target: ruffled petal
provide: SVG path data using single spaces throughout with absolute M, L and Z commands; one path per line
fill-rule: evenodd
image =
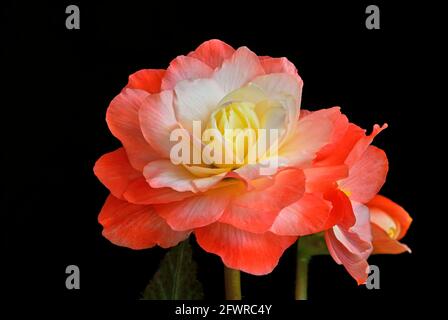
M 136 72 L 129 76 L 129 80 L 126 88 L 143 90 L 151 94 L 160 92 L 162 79 L 166 71 L 162 69 L 143 69 Z
M 264 70 L 256 54 L 251 51 L 246 47 L 242 47 L 237 49 L 232 56 L 224 61 L 221 67 L 215 71 L 213 77 L 223 89 L 225 94 L 242 87 L 257 76 L 264 74 Z
M 181 232 L 172 230 L 161 217 L 156 214 L 152 206 L 139 205 L 131 204 L 125 201 L 120 200 L 111 195 L 107 199 L 102 209 L 98 218 L 99 222 L 103 227 L 103 236 L 116 245 L 128 247 L 132 249 L 143 249 L 152 247 L 156 245 L 166 248 L 174 246 L 188 237 L 190 231 Z
M 332 206 L 330 202 L 315 194 L 311 194 L 305 193 L 302 198 L 291 205 L 281 210 L 270 230 L 274 233 L 279 235 L 302 236 L 317 233 L 323 231 L 327 228 L 327 221 L 329 218 L 331 212 Z
M 274 182 L 269 178 L 263 178 L 253 182 L 252 185 L 254 189 L 237 196 L 222 216 L 219 221 L 225 223 L 230 224 L 240 229 L 256 233 L 263 233 L 269 230 L 281 210 L 301 198 L 305 189 L 305 178 L 302 170 L 292 169 L 287 169 L 278 173 L 274 178 Z
M 385 182 L 388 170 L 388 161 L 385 152 L 380 149 L 373 146 L 369 146 L 363 154 L 351 167 L 349 170 L 349 176 L 339 182 L 339 187 L 347 193 L 351 199 L 362 203 L 366 203 L 372 199 L 379 191 Z
M 210 78 L 213 73 L 213 69 L 205 63 L 198 59 L 192 57 L 186 56 L 177 56 L 170 64 L 162 80 L 161 87 L 162 90 L 172 90 L 175 88 L 176 84 L 184 80 L 191 80 L 205 78 Z
M 224 42 L 216 39 L 212 39 L 201 44 L 196 50 L 187 55 L 202 61 L 213 69 L 222 66 L 223 61 L 231 57 L 235 51 L 233 48 Z
M 269 232 L 258 234 L 252 233 L 238 229 L 230 225 L 218 222 L 211 225 L 195 230 L 196 237 L 199 244 L 205 251 L 219 255 L 224 263 L 227 267 L 239 270 L 256 275 L 262 275 L 270 273 L 276 266 L 283 252 L 297 240 L 297 237 L 289 236 L 279 236 Z
M 123 194 L 131 183 L 138 178 L 142 177 L 142 173 L 136 170 L 130 165 L 126 152 L 123 147 L 112 152 L 105 154 L 96 161 L 94 168 L 94 173 L 98 178 L 110 191 L 116 198 L 122 198 Z
M 134 168 L 141 171 L 146 164 L 153 160 L 157 159 L 159 156 L 147 142 L 144 138 L 141 130 L 138 113 L 141 106 L 145 98 L 149 95 L 146 91 L 135 89 L 124 88 L 119 95 L 114 98 L 110 104 L 106 114 L 106 118 L 109 128 L 113 135 L 119 139 L 123 145 L 125 149 L 131 164 Z

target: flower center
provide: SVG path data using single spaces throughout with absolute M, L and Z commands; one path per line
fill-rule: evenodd
M 260 127 L 260 121 L 255 110 L 255 104 L 250 102 L 231 102 L 222 106 L 213 112 L 205 129 L 213 129 L 217 130 L 222 138 L 222 141 L 213 141 L 205 142 L 206 145 L 214 144 L 218 144 L 222 145 L 226 160 L 221 163 L 215 163 L 214 165 L 220 168 L 237 168 L 246 163 L 247 158 L 250 148 L 257 144 L 258 130 Z

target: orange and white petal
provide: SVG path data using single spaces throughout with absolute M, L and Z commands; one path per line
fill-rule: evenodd
M 171 148 L 175 142 L 170 141 L 170 136 L 172 131 L 179 127 L 174 111 L 173 104 L 173 91 L 164 91 L 159 94 L 155 94 L 151 95 L 144 100 L 139 111 L 139 119 L 141 127 L 141 130 L 145 139 L 160 156 L 164 158 L 169 158 L 170 154 Z
M 276 218 L 274 223 L 270 229 L 270 231 L 278 235 L 301 236 L 312 234 L 324 231 L 327 227 L 327 222 L 331 212 L 332 206 L 331 202 L 327 201 L 317 194 L 305 193 L 303 197 L 291 205 L 282 209 L 280 213 Z
M 95 164 L 94 169 L 94 173 L 98 178 L 109 190 L 116 198 L 122 198 L 123 194 L 132 182 L 138 178 L 142 177 L 142 173 L 133 168 L 130 164 L 125 150 L 122 147 L 112 152 L 107 153 L 100 157 Z
M 214 39 L 202 43 L 196 50 L 187 55 L 200 60 L 205 63 L 210 67 L 214 69 L 221 66 L 224 61 L 232 56 L 235 51 L 231 46 L 220 40 Z
M 103 227 L 103 236 L 113 243 L 120 246 L 128 247 L 132 249 L 143 249 L 152 247 L 156 245 L 166 248 L 174 246 L 189 236 L 190 231 L 185 231 L 181 232 L 172 230 L 164 220 L 160 216 L 156 214 L 152 206 L 131 204 L 125 201 L 119 200 L 111 194 L 107 199 L 99 215 L 98 220 Z
M 381 227 L 387 232 L 390 233 L 392 232 L 394 237 L 399 240 L 404 237 L 411 223 L 412 223 L 412 219 L 406 210 L 402 207 L 396 203 L 389 199 L 381 195 L 377 195 L 372 199 L 367 204 L 371 212 L 371 221 Z M 391 230 L 381 223 L 382 219 L 381 220 L 380 213 L 382 216 L 386 215 L 392 219 L 397 228 L 396 230 Z
M 271 178 L 262 178 L 252 182 L 253 190 L 245 192 L 237 196 L 218 221 L 225 223 L 230 224 L 239 229 L 255 233 L 263 233 L 268 231 L 283 208 L 288 206 L 302 198 L 305 188 L 305 178 L 302 170 L 292 169 L 287 169 L 279 172 L 274 178 L 274 182 Z
M 227 224 L 217 222 L 211 225 L 195 230 L 196 239 L 198 243 L 205 251 L 219 255 L 226 266 L 230 268 L 239 270 L 256 275 L 264 275 L 270 273 L 276 267 L 283 252 L 297 240 L 297 237 L 291 236 L 279 236 L 269 232 L 261 234 L 256 234 L 241 230 Z
M 138 113 L 141 106 L 145 98 L 150 94 L 145 91 L 136 89 L 124 88 L 120 94 L 113 99 L 108 108 L 106 115 L 106 120 L 110 130 L 114 136 L 120 140 L 124 147 L 129 158 L 130 163 L 136 170 L 142 170 L 145 165 L 151 161 L 160 157 L 147 142 L 144 138 L 141 130 Z
M 202 61 L 193 57 L 189 56 L 179 56 L 172 61 L 167 69 L 161 84 L 161 90 L 173 90 L 178 82 L 185 80 L 191 80 L 205 78 L 210 78 L 213 73 L 213 69 Z
M 129 80 L 126 88 L 143 90 L 147 92 L 152 94 L 160 92 L 162 79 L 166 71 L 162 69 L 143 69 L 136 72 L 129 76 Z
M 368 146 L 368 147 L 361 157 L 350 167 L 348 177 L 338 182 L 340 188 L 349 195 L 350 199 L 362 203 L 366 203 L 372 199 L 379 191 L 385 182 L 388 170 L 388 162 L 387 157 L 384 151 L 374 146 Z
M 405 252 L 411 253 L 411 249 L 406 245 L 393 238 L 383 229 L 375 224 L 371 224 L 372 231 L 373 241 L 372 240 L 373 248 L 373 254 L 399 254 Z
M 224 61 L 221 67 L 216 70 L 213 77 L 224 91 L 225 94 L 240 88 L 256 77 L 264 74 L 264 70 L 256 54 L 251 51 L 246 47 L 241 47 L 236 50 L 232 56 Z

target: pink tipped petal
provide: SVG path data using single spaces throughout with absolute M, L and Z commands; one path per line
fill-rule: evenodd
M 143 249 L 152 247 L 156 245 L 166 248 L 174 246 L 188 237 L 189 232 L 183 232 L 173 231 L 160 216 L 156 214 L 152 206 L 139 205 L 131 204 L 125 201 L 121 201 L 110 194 L 102 209 L 98 218 L 99 222 L 103 227 L 103 236 L 116 245 L 128 247 L 132 249 Z
M 341 180 L 339 183 L 340 188 L 348 193 L 351 199 L 362 203 L 366 203 L 372 199 L 379 191 L 385 182 L 388 170 L 388 162 L 386 154 L 380 149 L 373 146 L 369 146 L 363 154 L 352 166 L 350 169 L 348 178 Z
M 106 114 L 106 118 L 109 128 L 113 135 L 121 141 L 129 158 L 131 165 L 138 170 L 142 170 L 145 165 L 159 156 L 146 141 L 143 136 L 140 126 L 138 114 L 141 105 L 144 100 L 149 94 L 142 90 L 125 88 L 119 95 L 114 98 L 110 104 Z
M 192 57 L 202 61 L 203 62 L 213 69 L 222 66 L 223 61 L 231 57 L 235 51 L 232 47 L 222 41 L 216 39 L 212 39 L 203 43 L 194 51 L 188 55 Z
M 166 220 L 169 225 L 175 230 L 182 231 L 202 227 L 210 224 L 218 220 L 230 202 L 232 196 L 232 193 L 227 190 L 220 189 L 218 190 L 212 190 L 207 192 L 184 200 L 179 202 L 155 206 L 157 213 Z
M 266 57 L 260 58 L 260 60 L 266 74 L 277 73 L 286 73 L 295 76 L 299 77 L 298 76 L 297 70 L 293 63 L 291 63 L 288 59 L 284 57 L 278 58 Z
M 173 107 L 173 91 L 164 91 L 159 94 L 153 94 L 146 98 L 141 107 L 139 113 L 139 119 L 143 135 L 146 140 L 161 157 L 168 158 L 170 157 L 171 148 L 175 142 L 170 142 L 170 134 L 174 129 L 179 128 L 175 115 Z
M 210 78 L 213 73 L 213 69 L 205 63 L 195 58 L 187 56 L 179 56 L 173 60 L 166 71 L 164 78 L 162 79 L 161 90 L 172 90 L 175 88 L 176 84 L 184 80 L 191 80 L 205 78 Z
M 131 183 L 137 178 L 142 177 L 142 173 L 134 169 L 130 164 L 124 148 L 120 148 L 112 152 L 105 154 L 100 158 L 97 161 L 94 167 L 94 173 L 98 178 L 110 191 L 116 198 L 122 198 L 123 194 Z
M 203 131 L 211 114 L 218 106 L 219 101 L 224 97 L 224 92 L 217 82 L 212 79 L 198 79 L 193 81 L 184 81 L 178 84 L 175 89 L 175 93 L 174 110 L 177 118 L 184 128 L 192 132 L 193 121 L 201 121 L 202 129 Z
M 318 151 L 330 142 L 333 129 L 333 123 L 327 116 L 325 112 L 320 112 L 318 113 L 312 113 L 300 120 L 288 139 L 279 151 L 279 155 L 284 158 L 288 159 L 290 165 L 303 167 L 310 165 L 312 161 L 316 156 Z M 331 112 L 331 109 L 327 109 L 327 112 Z
M 369 266 L 366 260 L 355 254 L 349 251 L 336 237 L 332 228 L 325 232 L 325 238 L 328 249 L 330 253 L 333 258 L 338 264 L 342 264 L 352 277 L 357 281 L 358 285 L 363 284 L 366 282 L 368 275 L 368 268 Z
M 152 94 L 160 92 L 162 77 L 163 79 L 166 70 L 160 69 L 144 69 L 140 70 L 129 76 L 129 80 L 126 88 L 135 89 L 140 89 Z
M 221 67 L 215 71 L 213 77 L 223 89 L 225 94 L 242 87 L 257 76 L 264 74 L 264 70 L 256 54 L 251 51 L 246 47 L 242 47 L 237 49 L 232 56 L 224 61 Z
M 196 237 L 199 244 L 205 251 L 219 255 L 224 263 L 227 267 L 239 270 L 256 275 L 262 275 L 270 273 L 276 266 L 283 252 L 297 240 L 297 237 L 285 236 L 277 236 L 270 232 L 260 234 L 256 234 L 241 230 L 227 224 L 221 223 L 215 223 L 206 227 L 195 230 Z
M 330 202 L 314 194 L 305 193 L 301 199 L 289 206 L 281 210 L 270 230 L 274 233 L 278 235 L 302 236 L 320 232 L 326 230 L 326 223 L 329 218 L 332 206 Z
M 305 185 L 305 179 L 302 171 L 295 169 L 287 169 L 278 173 L 275 177 L 274 183 L 268 178 L 262 178 L 257 181 L 254 181 L 252 185 L 254 189 L 237 196 L 222 216 L 219 221 L 225 223 L 230 224 L 240 229 L 255 233 L 263 233 L 269 230 L 278 215 L 282 209 L 300 199 L 304 193 Z M 263 185 L 267 182 L 267 186 Z
M 150 187 L 148 183 L 143 176 L 142 176 L 129 184 L 126 190 L 122 196 L 128 201 L 135 204 L 154 204 L 169 203 L 182 200 L 186 198 L 190 197 L 195 194 L 191 192 L 178 192 L 170 188 L 154 188 Z
M 345 162 L 349 167 L 350 167 L 356 163 L 362 156 L 372 142 L 375 137 L 382 131 L 388 127 L 387 123 L 380 127 L 379 125 L 375 124 L 372 132 L 370 135 L 362 137 L 354 146 L 347 158 Z

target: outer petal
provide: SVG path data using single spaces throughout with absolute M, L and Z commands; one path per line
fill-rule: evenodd
M 278 263 L 279 259 L 285 250 L 297 240 L 297 237 L 285 236 L 277 236 L 270 232 L 259 234 L 251 233 L 237 229 L 230 225 L 222 223 L 214 223 L 213 225 L 198 229 L 195 232 L 198 243 L 205 251 L 219 255 L 227 267 L 239 270 L 256 275 L 262 275 L 270 273 Z
M 411 252 L 411 249 L 406 245 L 401 243 L 397 240 L 392 238 L 387 234 L 385 230 L 374 224 L 372 224 L 372 230 L 373 242 L 372 240 L 373 248 L 373 254 L 399 254 L 405 252 Z
M 156 93 L 160 92 L 161 84 L 162 79 L 166 71 L 162 69 L 142 69 L 129 76 L 129 80 L 126 88 L 135 89 L 140 89 L 145 91 L 149 93 Z
M 135 169 L 140 170 L 149 162 L 157 158 L 157 154 L 146 141 L 143 136 L 140 127 L 138 112 L 143 101 L 149 94 L 142 90 L 125 88 L 119 95 L 114 98 L 110 104 L 106 114 L 106 118 L 109 128 L 113 135 L 121 141 L 128 155 L 130 163 Z
M 139 111 L 139 119 L 143 135 L 147 142 L 164 158 L 169 158 L 171 148 L 174 142 L 170 142 L 170 135 L 173 130 L 179 127 L 175 115 L 173 107 L 173 91 L 164 91 L 159 94 L 153 94 L 146 98 Z
M 189 56 L 193 57 L 205 63 L 213 69 L 222 66 L 223 61 L 231 57 L 235 51 L 233 48 L 224 42 L 216 39 L 212 39 L 203 43 L 194 51 L 189 54 Z
M 339 181 L 339 187 L 348 194 L 352 200 L 357 201 L 362 203 L 366 203 L 372 199 L 379 191 L 385 182 L 388 170 L 388 162 L 386 154 L 380 149 L 373 146 L 368 146 L 367 150 L 366 150 L 358 161 L 354 163 L 350 169 L 348 178 Z
M 298 76 L 297 70 L 293 63 L 290 62 L 287 58 L 283 57 L 278 58 L 268 57 L 260 57 L 260 61 L 264 69 L 266 74 L 275 73 L 287 73 L 294 76 Z
M 398 240 L 402 238 L 406 234 L 409 227 L 412 222 L 412 219 L 405 209 L 396 203 L 389 199 L 385 197 L 380 195 L 376 195 L 367 205 L 371 211 L 372 219 L 378 210 L 389 216 L 393 219 L 395 223 L 399 225 L 400 231 L 396 237 Z
M 134 249 L 143 249 L 152 247 L 157 244 L 165 248 L 174 246 L 188 237 L 189 232 L 183 232 L 173 231 L 166 223 L 163 219 L 156 214 L 151 206 L 146 206 L 131 204 L 125 201 L 121 201 L 110 194 L 102 209 L 98 219 L 103 228 L 103 236 L 116 245 L 128 247 Z
M 339 242 L 334 233 L 333 229 L 330 229 L 325 232 L 325 238 L 327 246 L 331 255 L 335 261 L 339 264 L 343 264 L 346 269 L 353 278 L 357 281 L 358 285 L 365 283 L 367 279 L 367 274 L 369 265 L 366 260 L 361 258 L 357 255 L 352 253 Z
M 356 163 L 362 156 L 372 142 L 375 137 L 382 131 L 388 127 L 387 123 L 386 125 L 385 123 L 381 128 L 378 124 L 374 125 L 372 133 L 370 135 L 362 137 L 361 139 L 357 141 L 347 158 L 345 163 L 350 167 Z
M 241 194 L 235 198 L 219 220 L 221 222 L 230 224 L 240 229 L 256 233 L 263 233 L 269 230 L 281 210 L 301 198 L 305 189 L 305 178 L 302 170 L 292 169 L 288 169 L 278 173 L 273 184 L 271 183 L 269 178 L 260 179 L 253 183 L 254 190 Z M 267 181 L 268 187 L 263 186 Z
M 185 80 L 190 80 L 202 78 L 209 78 L 213 73 L 213 69 L 205 63 L 195 58 L 187 56 L 179 56 L 173 60 L 167 70 L 161 84 L 161 90 L 171 90 L 175 87 L 178 82 Z
M 170 188 L 151 188 L 145 178 L 142 176 L 137 179 L 128 185 L 126 190 L 122 196 L 128 201 L 135 204 L 154 204 L 169 203 L 179 201 L 194 195 L 194 193 L 190 192 L 178 192 Z
M 231 191 L 232 188 L 222 188 L 218 190 L 211 190 L 206 193 L 189 198 L 179 202 L 163 205 L 159 205 L 155 206 L 157 213 L 166 220 L 169 225 L 175 230 L 187 230 L 202 227 L 211 224 L 219 219 L 229 204 L 234 194 Z
M 213 77 L 223 89 L 226 94 L 243 86 L 256 77 L 260 75 L 264 74 L 264 70 L 256 54 L 251 51 L 246 47 L 241 47 L 236 50 L 232 57 L 224 61 L 220 69 L 215 70 Z
M 305 193 L 301 199 L 289 206 L 283 209 L 277 217 L 270 230 L 274 233 L 279 235 L 302 236 L 317 233 L 323 231 L 327 228 L 327 222 L 331 212 L 332 206 L 330 202 L 317 195 L 313 194 Z
M 330 253 L 334 259 L 339 264 L 343 264 L 346 269 L 359 284 L 365 283 L 367 279 L 368 265 L 366 260 L 372 251 L 371 234 L 368 208 L 360 204 L 355 204 L 353 205 L 356 217 L 356 222 L 354 226 L 349 229 L 335 225 L 332 229 L 327 230 L 325 234 L 325 239 Z
M 98 159 L 94 167 L 94 173 L 98 178 L 110 191 L 116 198 L 122 198 L 123 193 L 125 192 L 131 182 L 140 177 L 142 177 L 142 173 L 134 169 L 130 164 L 124 148 L 120 148 L 112 152 L 105 154 Z

